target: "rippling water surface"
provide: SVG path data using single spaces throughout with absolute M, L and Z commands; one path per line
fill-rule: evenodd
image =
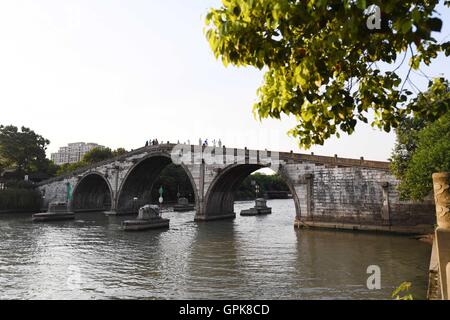
M 199 223 L 193 222 L 194 212 L 181 213 L 169 212 L 163 214 L 171 219 L 170 230 L 156 230 L 130 233 L 120 230 L 120 222 L 127 218 L 108 217 L 101 213 L 76 214 L 76 221 L 43 223 L 31 223 L 31 214 L 0 215 L 0 299 L 102 299 L 125 298 L 165 299 L 389 299 L 393 289 L 404 281 L 412 281 L 414 298 L 426 298 L 427 272 L 431 248 L 427 244 L 405 237 L 359 233 L 293 229 L 294 205 L 292 200 L 269 200 L 267 204 L 274 209 L 271 215 L 255 217 L 238 217 L 234 220 Z M 367 276 L 366 270 L 369 265 L 378 265 L 381 269 L 381 290 L 368 290 L 366 286 Z M 251 207 L 253 202 L 235 202 L 235 212 Z

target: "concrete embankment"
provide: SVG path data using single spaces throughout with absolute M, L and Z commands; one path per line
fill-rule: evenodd
M 429 268 L 429 282 L 427 294 L 427 299 L 430 300 L 441 300 L 441 292 L 439 280 L 439 266 L 438 259 L 436 242 L 433 237 L 432 251 L 431 256 Z
M 334 229 L 337 230 L 364 231 L 370 232 L 391 233 L 409 235 L 423 235 L 432 234 L 434 227 L 430 225 L 401 226 L 377 225 L 368 224 L 348 223 L 331 222 L 313 221 L 304 221 L 296 220 L 294 223 L 295 227 L 302 228 Z

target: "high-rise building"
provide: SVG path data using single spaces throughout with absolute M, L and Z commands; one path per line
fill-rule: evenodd
M 74 163 L 79 161 L 83 158 L 84 154 L 93 149 L 97 147 L 103 148 L 103 146 L 93 143 L 75 142 L 77 143 L 70 143 L 64 147 L 60 147 L 59 152 L 51 154 L 51 159 L 55 164 L 59 165 L 67 163 Z

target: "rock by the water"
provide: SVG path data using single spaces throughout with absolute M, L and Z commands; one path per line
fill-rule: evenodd
M 48 221 L 52 221 L 71 220 L 75 218 L 75 214 L 69 210 L 67 203 L 63 202 L 54 202 L 49 204 L 49 207 L 47 212 L 34 214 L 32 216 L 32 221 L 41 222 Z
M 139 209 L 137 218 L 133 220 L 126 220 L 122 222 L 122 226 L 123 230 L 128 231 L 136 231 L 152 229 L 163 228 L 168 228 L 170 220 L 168 219 L 163 219 L 160 215 L 159 207 L 156 205 L 145 205 Z
M 270 214 L 271 212 L 271 208 L 266 206 L 266 200 L 263 198 L 257 198 L 255 201 L 255 206 L 252 208 L 244 210 L 242 210 L 240 214 L 243 216 L 250 216 L 255 215 Z
M 139 208 L 137 220 L 147 220 L 156 218 L 160 218 L 160 211 L 158 206 L 156 205 L 146 205 L 140 208 Z
M 178 200 L 178 202 L 174 207 L 174 211 L 182 212 L 183 211 L 190 211 L 194 210 L 195 205 L 189 203 L 188 199 L 184 197 L 180 197 Z

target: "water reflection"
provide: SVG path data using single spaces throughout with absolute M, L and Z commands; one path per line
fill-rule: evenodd
M 426 277 L 430 251 L 430 247 L 415 240 L 397 236 L 377 235 L 366 233 L 359 233 L 315 230 L 317 231 L 303 230 L 296 233 L 298 238 L 297 277 L 302 287 L 314 289 L 307 291 L 307 298 L 324 299 L 369 299 L 373 298 L 384 299 L 389 298 L 392 291 L 403 281 L 412 281 L 414 288 L 413 293 L 416 298 L 425 298 L 427 281 Z M 378 265 L 381 270 L 381 282 L 382 290 L 368 290 L 366 284 L 368 276 L 366 268 L 371 265 Z
M 232 221 L 193 223 L 194 212 L 165 214 L 171 219 L 171 229 L 162 231 L 158 230 L 134 233 L 120 231 L 120 222 L 126 218 L 108 217 L 100 213 L 78 213 L 76 221 L 41 224 L 32 223 L 29 215 L 0 215 L 0 298 L 51 299 L 132 298 L 159 299 L 206 299 L 210 298 L 227 299 L 251 298 L 272 299 L 388 299 L 394 287 L 404 281 L 412 281 L 414 298 L 425 298 L 428 262 L 431 248 L 427 244 L 403 237 L 362 233 L 298 230 L 293 229 L 294 205 L 291 200 L 272 200 L 267 203 L 274 209 L 271 215 L 256 217 L 238 217 Z M 370 291 L 366 287 L 368 265 L 380 265 L 382 289 Z M 80 286 L 71 286 L 69 279 L 74 269 L 80 271 Z M 251 202 L 238 202 L 235 206 L 236 212 L 251 206 Z

